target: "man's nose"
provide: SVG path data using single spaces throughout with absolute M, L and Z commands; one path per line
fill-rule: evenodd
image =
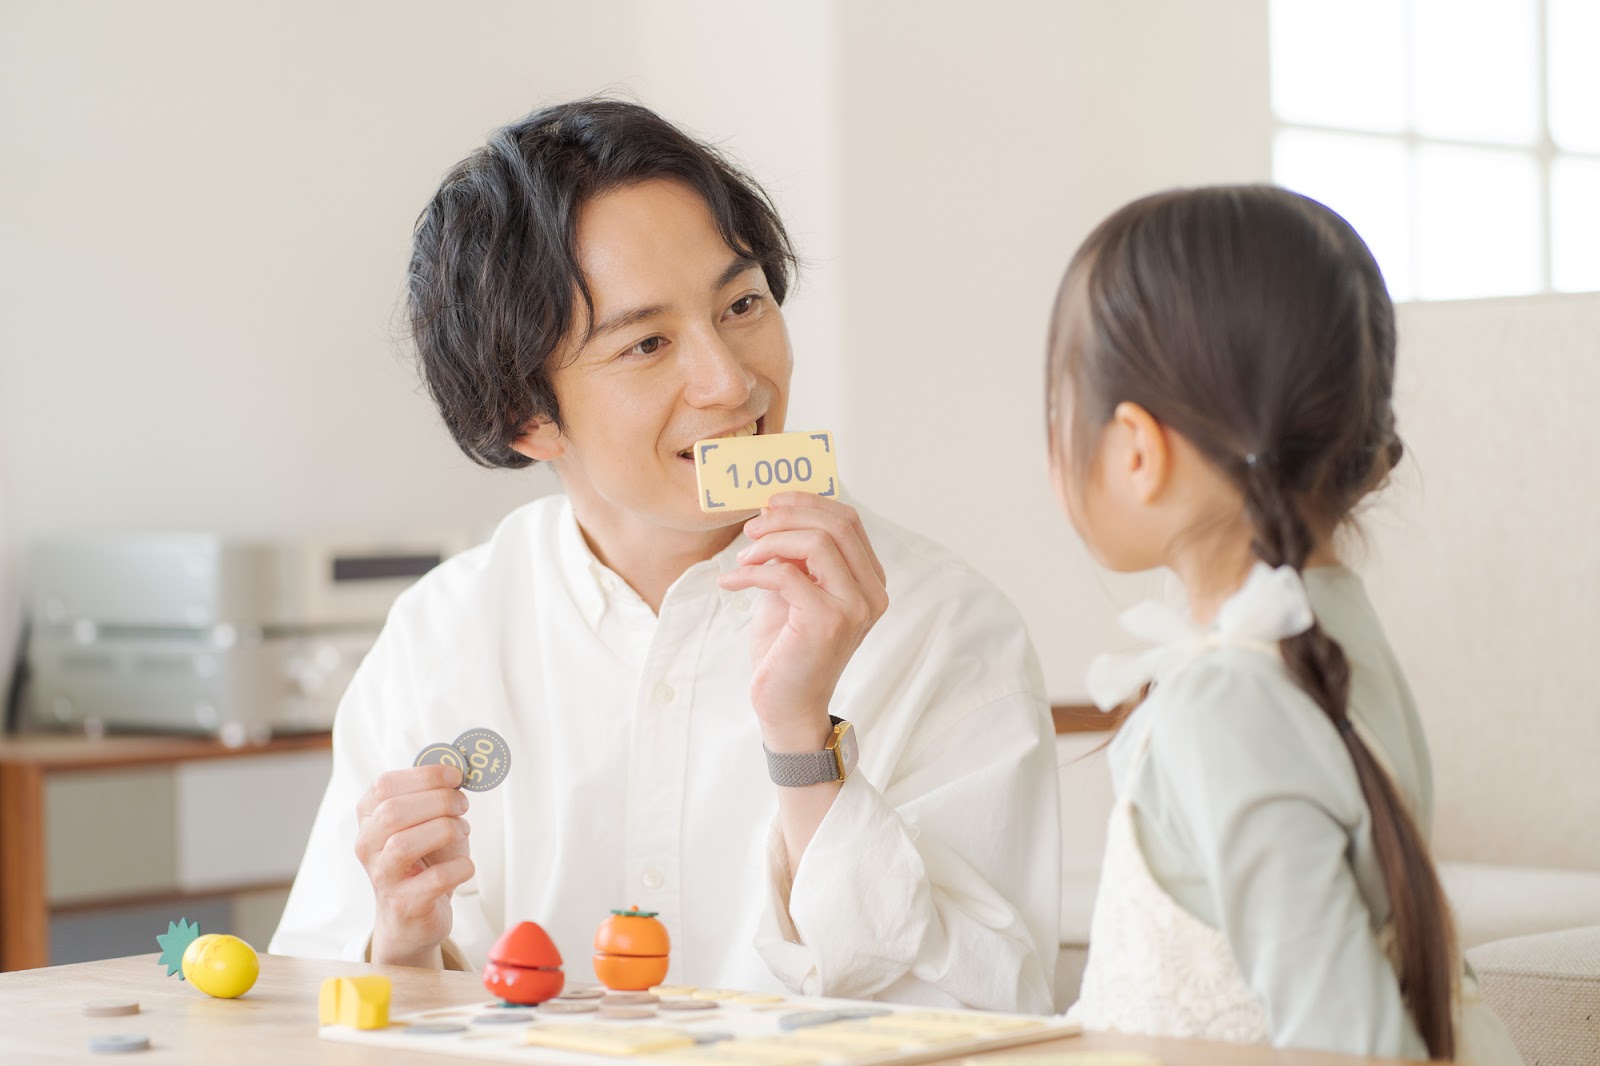
M 726 344 L 720 334 L 713 330 L 694 339 L 686 364 L 685 399 L 695 407 L 740 407 L 750 398 L 756 378 L 737 353 Z

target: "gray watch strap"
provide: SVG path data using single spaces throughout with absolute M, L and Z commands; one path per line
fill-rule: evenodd
M 774 783 L 781 786 L 798 787 L 822 782 L 835 781 L 839 778 L 837 759 L 831 751 L 796 753 L 775 753 L 765 748 L 769 774 Z
M 763 744 L 771 780 L 778 785 L 788 787 L 800 787 L 813 784 L 840 780 L 839 760 L 834 751 L 826 749 L 818 752 L 792 753 L 774 753 Z M 844 720 L 830 714 L 830 722 L 837 727 Z

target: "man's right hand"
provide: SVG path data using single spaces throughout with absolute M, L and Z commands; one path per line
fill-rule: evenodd
M 455 767 L 433 764 L 384 773 L 357 803 L 358 831 L 354 850 L 373 886 L 376 908 L 371 950 L 372 962 L 438 968 L 442 965 L 440 949 L 452 926 L 451 896 L 454 889 L 472 877 L 475 871 L 468 849 L 467 797 L 458 788 L 462 777 Z

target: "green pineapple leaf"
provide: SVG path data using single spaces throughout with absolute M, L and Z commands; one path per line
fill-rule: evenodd
M 157 964 L 167 966 L 167 976 L 178 975 L 181 980 L 185 980 L 182 970 L 182 958 L 189 945 L 201 935 L 198 923 L 188 923 L 186 918 L 180 918 L 176 923 L 170 922 L 167 933 L 157 935 L 156 940 L 163 950 Z

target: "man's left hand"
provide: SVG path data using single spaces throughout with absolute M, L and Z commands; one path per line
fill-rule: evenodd
M 849 660 L 888 605 L 885 571 L 874 552 L 856 510 L 837 501 L 799 492 L 773 495 L 767 508 L 743 527 L 753 543 L 737 556 L 741 566 L 722 575 L 718 584 L 728 591 L 756 588 L 767 591 L 753 611 L 751 647 L 754 669 L 751 696 L 768 747 L 775 751 L 820 751 L 831 729 L 827 718 L 834 689 Z

